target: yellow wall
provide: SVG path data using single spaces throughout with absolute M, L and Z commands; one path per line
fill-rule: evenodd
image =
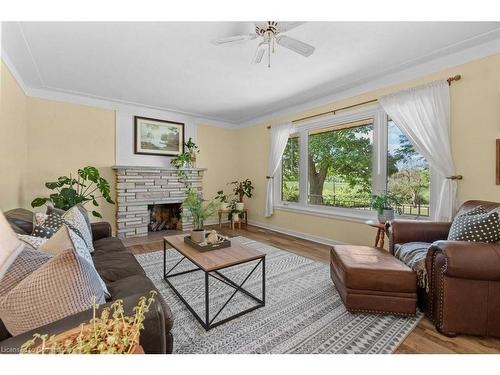
M 359 244 L 371 244 L 374 239 L 374 230 L 363 224 L 277 210 L 272 218 L 264 218 L 264 204 L 269 134 L 266 125 L 296 119 L 328 110 L 377 98 L 383 95 L 457 74 L 461 74 L 463 79 L 451 85 L 451 132 L 453 153 L 457 173 L 464 175 L 464 180 L 459 182 L 458 199 L 460 203 L 469 199 L 500 200 L 500 186 L 495 185 L 495 139 L 500 138 L 500 54 L 448 69 L 401 84 L 391 86 L 304 112 L 274 119 L 268 123 L 240 130 L 240 139 L 245 139 L 240 144 L 240 178 L 251 178 L 256 187 L 255 197 L 247 201 L 247 205 L 251 210 L 251 217 L 259 222 L 344 242 Z
M 219 190 L 224 190 L 227 195 L 232 189 L 226 184 L 237 179 L 240 166 L 239 159 L 239 134 L 235 130 L 204 125 L 198 125 L 197 130 L 197 143 L 200 149 L 200 152 L 197 158 L 197 166 L 208 168 L 204 175 L 203 184 L 203 189 L 205 198 L 209 199 L 214 197 Z
M 250 211 L 250 218 L 264 224 L 344 242 L 362 244 L 372 244 L 375 231 L 363 224 L 340 220 L 277 210 L 272 218 L 264 218 L 265 181 L 269 140 L 269 132 L 266 125 L 294 119 L 329 109 L 376 98 L 382 95 L 457 74 L 462 74 L 462 80 L 453 84 L 451 88 L 452 130 L 452 147 L 458 173 L 465 177 L 459 184 L 458 198 L 460 202 L 473 198 L 498 201 L 500 197 L 500 186 L 495 185 L 495 164 L 494 151 L 495 139 L 500 137 L 500 55 L 496 55 L 404 83 L 392 86 L 287 117 L 276 118 L 268 123 L 236 130 L 215 127 L 202 124 L 198 126 L 197 142 L 201 151 L 196 165 L 208 168 L 204 181 L 205 197 L 210 198 L 221 188 L 229 192 L 228 182 L 237 178 L 250 178 L 256 187 L 254 197 L 245 201 Z M 2 175 L 0 182 L 0 209 L 5 210 L 16 207 L 29 207 L 30 202 L 37 194 L 45 194 L 44 182 L 75 170 L 83 165 L 96 165 L 113 185 L 115 180 L 110 167 L 115 164 L 115 111 L 26 97 L 6 67 L 2 63 L 2 103 L 0 122 L 0 168 Z M 115 222 L 114 206 L 102 204 L 101 209 L 105 220 Z
M 27 119 L 28 127 L 28 172 L 25 185 L 26 195 L 25 206 L 29 206 L 32 199 L 37 196 L 46 196 L 48 191 L 43 184 L 47 181 L 52 181 L 63 175 L 67 176 L 71 173 L 75 174 L 77 169 L 88 165 L 97 167 L 104 178 L 111 183 L 113 198 L 115 194 L 115 175 L 111 168 L 115 163 L 115 112 L 110 110 L 28 97 L 27 101 L 28 113 Z M 115 207 L 100 199 L 97 211 L 103 215 L 103 219 L 115 224 Z M 92 209 L 91 203 L 87 203 L 87 208 Z
M 0 108 L 0 210 L 5 211 L 14 208 L 22 206 L 25 194 L 24 189 L 24 176 L 27 164 L 27 141 L 26 98 L 22 90 L 3 62 L 0 62 L 1 78 L 0 83 L 1 87 Z

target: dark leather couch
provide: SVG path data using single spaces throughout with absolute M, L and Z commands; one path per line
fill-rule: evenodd
M 434 323 L 439 331 L 446 335 L 467 334 L 500 337 L 500 243 L 493 244 L 469 242 L 446 241 L 452 223 L 406 220 L 394 220 L 386 225 L 390 241 L 390 252 L 394 253 L 396 245 L 412 242 L 425 242 L 432 243 L 426 255 L 426 269 L 428 277 L 428 291 L 422 288 L 419 289 L 419 304 L 426 314 Z M 469 209 L 481 205 L 489 211 L 500 208 L 500 203 L 472 200 L 464 203 L 461 208 Z
M 111 236 L 111 227 L 108 222 L 92 223 L 92 231 L 95 251 L 92 256 L 96 269 L 105 282 L 112 297 L 100 309 L 109 305 L 116 299 L 122 299 L 126 315 L 133 315 L 132 309 L 137 303 L 140 296 L 146 295 L 152 290 L 156 290 L 151 280 L 146 276 L 144 271 L 133 255 L 127 251 L 122 242 L 117 238 Z M 159 293 L 157 294 L 155 303 L 147 314 L 144 323 L 144 329 L 141 333 L 140 343 L 146 353 L 171 353 L 173 348 L 173 338 L 171 332 L 173 321 L 172 312 Z M 88 322 L 92 316 L 92 309 L 73 315 L 26 333 L 13 337 L 8 332 L 0 320 L 0 353 L 17 353 L 20 346 L 32 337 L 33 333 L 50 334 L 56 334 L 77 326 L 83 322 Z M 33 214 L 30 210 L 17 209 L 4 213 L 16 232 L 23 233 L 32 233 Z

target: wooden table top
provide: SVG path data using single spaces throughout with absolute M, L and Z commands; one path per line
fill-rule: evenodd
M 373 227 L 381 229 L 384 229 L 385 227 L 385 223 L 380 223 L 379 221 L 373 220 L 369 220 L 364 222 L 366 223 L 366 224 Z
M 206 272 L 214 271 L 239 264 L 247 262 L 265 257 L 266 254 L 257 250 L 232 242 L 230 247 L 220 249 L 201 252 L 194 248 L 184 242 L 185 235 L 165 236 L 164 240 L 183 255 L 199 267 Z

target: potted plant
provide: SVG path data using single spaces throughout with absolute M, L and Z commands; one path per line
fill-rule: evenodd
M 182 209 L 188 211 L 190 215 L 186 215 L 183 211 L 183 220 L 187 221 L 190 219 L 193 225 L 193 229 L 191 232 L 191 239 L 195 242 L 202 243 L 205 239 L 204 221 L 218 210 L 220 203 L 216 200 L 205 202 L 196 190 L 188 189 L 186 197 L 181 206 Z
M 115 203 L 111 197 L 110 186 L 107 180 L 103 178 L 95 167 L 88 166 L 77 170 L 77 178 L 64 176 L 59 177 L 56 181 L 45 183 L 46 188 L 56 191 L 48 196 L 50 197 L 37 197 L 31 203 L 32 208 L 39 207 L 49 202 L 56 208 L 61 209 L 65 211 L 78 204 L 84 205 L 91 201 L 94 207 L 100 206 L 96 199 L 104 198 L 106 202 L 113 204 Z M 92 215 L 101 219 L 103 215 L 92 209 Z
M 241 203 L 235 198 L 229 203 L 229 207 L 228 220 L 230 221 L 239 222 L 243 217 L 243 210 L 238 208 L 238 204 Z
M 230 206 L 230 204 L 228 201 L 228 197 L 224 194 L 223 190 L 219 190 L 215 198 L 217 200 L 221 202 L 220 208 L 224 210 L 228 210 Z
M 193 142 L 191 136 L 185 144 L 186 149 L 187 147 L 187 154 L 189 154 L 190 158 L 189 165 L 191 168 L 195 168 L 196 160 L 196 154 L 199 153 L 199 147 Z
M 379 195 L 372 195 L 371 206 L 377 213 L 378 219 L 381 224 L 394 219 L 394 210 L 389 203 L 391 199 L 388 194 L 384 193 Z
M 151 291 L 148 296 L 140 296 L 137 306 L 133 308 L 134 316 L 124 316 L 123 300 L 119 299 L 113 302 L 110 306 L 103 309 L 99 318 L 96 313 L 99 306 L 94 302 L 93 307 L 93 318 L 87 323 L 56 335 L 50 336 L 46 334 L 34 334 L 33 338 L 24 343 L 20 349 L 20 354 L 144 354 L 143 350 L 139 343 L 140 331 L 144 328 L 143 323 L 146 314 L 155 300 L 156 291 Z
M 252 197 L 254 188 L 251 181 L 248 179 L 246 179 L 242 181 L 234 181 L 229 184 L 234 185 L 233 190 L 233 191 L 238 198 L 238 201 L 236 205 L 236 209 L 240 211 L 242 211 L 244 208 L 243 198 L 246 196 L 246 197 L 250 198 Z

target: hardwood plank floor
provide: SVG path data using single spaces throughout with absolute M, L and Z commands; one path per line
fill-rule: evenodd
M 430 320 L 425 317 L 403 342 L 395 353 L 410 354 L 420 353 L 424 354 L 469 353 L 500 353 L 500 339 L 461 335 L 454 338 L 450 338 L 437 332 Z M 318 261 L 329 263 L 329 246 L 298 238 L 250 225 L 246 228 L 232 230 L 226 225 L 221 229 L 216 226 L 210 226 L 229 237 L 242 236 Z M 160 250 L 163 246 L 163 236 L 181 233 L 174 231 L 150 233 L 148 237 L 127 239 L 124 241 L 129 251 L 137 254 Z

